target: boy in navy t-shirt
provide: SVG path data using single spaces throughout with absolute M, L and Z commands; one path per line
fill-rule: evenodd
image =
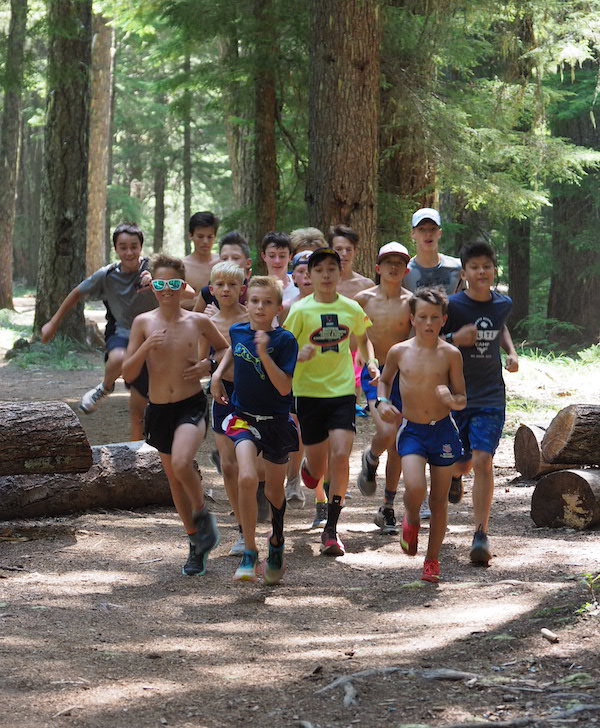
M 257 458 L 260 453 L 263 457 L 266 477 L 265 494 L 271 506 L 272 530 L 268 546 L 268 555 L 264 568 L 264 579 L 266 584 L 275 584 L 280 581 L 284 568 L 284 548 L 283 525 L 286 505 L 284 485 L 289 453 L 298 450 L 298 437 L 296 428 L 290 416 L 292 379 L 298 353 L 298 344 L 292 334 L 279 326 L 272 328 L 272 321 L 282 309 L 282 290 L 278 281 L 268 276 L 252 277 L 248 285 L 247 308 L 250 322 L 234 324 L 230 329 L 231 346 L 212 378 L 211 391 L 216 402 L 227 403 L 228 398 L 223 386 L 222 375 L 233 361 L 234 369 L 234 389 L 231 399 L 235 409 L 223 422 L 222 429 L 234 442 L 239 473 L 238 486 L 238 507 L 245 545 L 240 565 L 233 578 L 242 581 L 255 581 L 257 576 L 258 556 L 255 537 L 257 514 L 256 492 L 258 487 Z
M 449 297 L 448 320 L 444 328 L 446 340 L 459 347 L 463 356 L 463 365 L 467 396 L 467 408 L 452 414 L 460 432 L 465 455 L 455 466 L 453 484 L 462 488 L 460 477 L 472 468 L 474 472 L 473 497 L 473 515 L 476 528 L 469 557 L 473 563 L 487 565 L 492 557 L 487 532 L 494 487 L 493 474 L 493 457 L 499 443 L 505 419 L 505 391 L 500 353 L 501 335 L 512 307 L 512 299 L 492 289 L 497 271 L 495 250 L 486 242 L 475 242 L 464 247 L 460 254 L 462 265 L 461 275 L 468 285 L 467 289 Z M 511 340 L 506 362 L 507 371 L 518 371 L 518 357 Z

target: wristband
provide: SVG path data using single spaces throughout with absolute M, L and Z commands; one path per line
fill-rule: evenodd
M 210 373 L 211 375 L 215 372 L 218 367 L 218 362 L 214 359 L 210 358 L 209 360 L 210 364 Z
M 379 366 L 379 360 L 376 358 L 372 358 L 367 360 L 367 367 L 370 363 L 374 363 L 378 368 Z
M 377 397 L 375 403 L 374 407 L 377 408 L 382 402 L 386 403 L 391 404 L 391 400 L 385 397 Z
M 444 337 L 446 342 L 453 344 L 453 333 L 446 333 Z

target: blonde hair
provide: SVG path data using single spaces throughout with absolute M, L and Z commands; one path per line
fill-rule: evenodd
M 278 305 L 281 305 L 283 300 L 283 286 L 281 282 L 272 276 L 253 276 L 248 283 L 247 288 L 249 293 L 252 287 L 270 288 L 275 295 Z
M 210 275 L 210 284 L 214 283 L 218 278 L 227 282 L 236 282 L 240 284 L 244 284 L 244 271 L 235 263 L 231 261 L 224 261 L 216 263 L 212 268 Z
M 322 231 L 314 227 L 307 227 L 294 230 L 290 234 L 290 238 L 292 243 L 293 253 L 295 254 L 304 250 L 315 250 L 326 245 L 326 241 Z

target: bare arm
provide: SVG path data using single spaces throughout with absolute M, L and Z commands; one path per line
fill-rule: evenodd
M 356 337 L 359 350 L 364 362 L 366 362 L 369 373 L 371 377 L 371 384 L 376 384 L 380 376 L 379 367 L 379 363 L 375 357 L 373 345 L 366 332 L 361 335 Z
M 41 340 L 44 344 L 49 342 L 54 338 L 62 320 L 66 314 L 74 308 L 82 298 L 78 285 L 68 294 L 61 304 L 56 312 L 52 317 L 41 329 Z
M 225 390 L 222 384 L 222 378 L 224 373 L 231 365 L 233 361 L 233 354 L 232 349 L 230 346 L 223 356 L 217 369 L 213 374 L 211 380 L 211 393 L 216 402 L 220 402 L 225 404 L 229 403 Z
M 193 312 L 204 313 L 206 308 L 207 304 L 204 298 L 201 294 L 201 292 L 199 292 L 196 302 L 193 308 Z
M 459 350 L 453 346 L 449 352 L 449 376 L 450 388 L 445 385 L 440 385 L 435 389 L 440 400 L 452 410 L 463 410 L 466 406 L 466 387 L 463 372 L 463 363 L 462 356 Z
M 206 355 L 207 350 L 206 343 L 215 351 L 214 357 L 218 362 L 222 358 L 229 347 L 229 343 L 225 339 L 218 330 L 214 324 L 205 314 L 201 314 L 198 318 L 198 323 L 201 333 L 205 340 L 199 347 L 200 353 L 206 356 L 192 364 L 183 371 L 183 375 L 184 379 L 189 380 L 199 379 L 211 375 L 212 361 Z
M 255 338 L 256 351 L 267 374 L 272 384 L 282 396 L 289 394 L 292 387 L 292 376 L 279 368 L 268 353 L 267 348 L 269 342 L 269 338 L 267 333 L 263 331 L 256 331 Z
M 518 356 L 513 343 L 512 337 L 508 328 L 505 323 L 500 333 L 500 346 L 503 348 L 507 355 L 505 364 L 505 368 L 510 372 L 517 372 L 519 368 Z
M 380 376 L 377 390 L 378 398 L 382 399 L 378 408 L 379 415 L 383 421 L 392 423 L 396 422 L 401 418 L 402 414 L 391 402 L 389 398 L 394 379 L 399 369 L 400 349 L 393 345 L 388 352 L 384 368 Z

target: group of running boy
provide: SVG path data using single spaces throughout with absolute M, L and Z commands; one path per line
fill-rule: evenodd
M 357 387 L 362 387 L 376 429 L 372 441 L 363 454 L 357 485 L 364 495 L 376 494 L 379 457 L 388 452 L 382 503 L 374 518 L 383 534 L 400 534 L 402 551 L 416 555 L 421 518 L 430 517 L 429 539 L 421 579 L 435 583 L 440 577 L 439 553 L 447 527 L 448 502 L 458 503 L 463 496 L 462 476 L 473 467 L 473 517 L 475 528 L 470 554 L 472 563 L 487 565 L 492 555 L 487 532 L 493 492 L 493 458 L 503 429 L 505 402 L 500 346 L 506 350 L 506 369 L 516 371 L 519 362 L 506 325 L 512 300 L 494 290 L 497 257 L 488 242 L 476 242 L 464 247 L 458 259 L 440 254 L 441 220 L 438 211 L 427 207 L 413 214 L 411 235 L 417 247 L 413 259 L 403 245 L 395 241 L 380 247 L 375 268 L 378 284 L 352 270 L 358 239 L 355 232 L 342 224 L 331 227 L 326 236 L 314 227 L 266 235 L 260 250 L 269 275 L 252 276 L 249 246 L 239 233 L 226 234 L 213 254 L 219 221 L 211 212 L 197 213 L 190 219 L 189 235 L 195 250 L 183 260 L 159 253 L 150 261 L 142 256 L 143 234 L 136 225 L 118 225 L 112 237 L 119 262 L 104 267 L 77 286 L 42 330 L 42 341 L 50 341 L 67 312 L 85 297 L 103 300 L 107 308 L 105 377 L 102 383 L 85 394 L 79 407 L 89 415 L 113 389 L 120 374 L 131 389 L 130 411 L 132 439 L 145 438 L 160 454 L 175 506 L 190 540 L 184 575 L 205 574 L 208 555 L 220 542 L 215 518 L 208 508 L 194 460 L 211 420 L 226 492 L 239 527 L 239 536 L 229 552 L 242 558 L 233 578 L 254 582 L 260 572 L 255 530 L 260 513 L 259 482 L 272 527 L 262 571 L 265 584 L 278 584 L 285 570 L 285 507 L 301 507 L 305 501 L 303 486 L 315 492 L 315 527 L 322 527 L 320 550 L 323 555 L 343 556 L 346 550 L 338 534 L 338 521 L 348 494 L 349 465 L 355 434 Z M 404 516 L 400 530 L 396 522 L 394 504 L 401 471 L 404 475 Z M 212 401 L 210 405 L 200 380 L 209 378 Z M 430 468 L 430 493 L 427 499 L 426 465 Z

